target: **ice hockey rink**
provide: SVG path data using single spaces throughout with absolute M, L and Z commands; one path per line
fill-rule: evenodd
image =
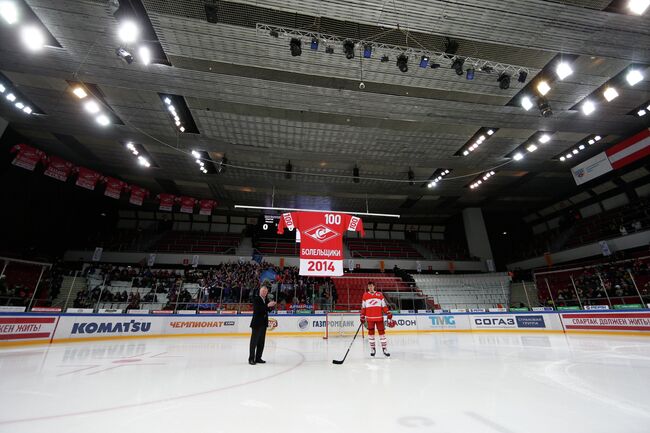
M 351 338 L 268 337 L 265 353 L 267 365 L 247 365 L 247 338 L 170 338 L 61 344 L 0 350 L 0 368 L 2 372 L 0 432 L 229 432 L 259 431 L 282 432 L 484 432 L 488 433 L 603 432 L 650 432 L 650 339 L 644 337 L 477 333 L 389 335 L 390 358 L 368 356 L 367 341 L 357 340 L 344 365 L 336 366 L 331 361 L 342 357 Z

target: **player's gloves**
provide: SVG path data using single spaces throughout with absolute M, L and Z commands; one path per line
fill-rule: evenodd
M 365 315 L 361 315 L 360 317 L 361 323 L 365 323 L 366 319 Z
M 389 319 L 390 321 L 393 317 L 392 313 L 389 311 L 387 314 L 388 321 Z

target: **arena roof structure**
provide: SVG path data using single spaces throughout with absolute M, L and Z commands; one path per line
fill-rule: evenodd
M 544 1 L 482 0 L 457 2 L 426 0 L 364 2 L 301 0 L 236 1 L 194 0 L 15 0 L 16 20 L 0 20 L 0 83 L 22 96 L 33 112 L 28 114 L 3 97 L 0 114 L 19 133 L 47 152 L 155 191 L 217 199 L 225 207 L 242 204 L 398 213 L 408 217 L 442 222 L 467 206 L 530 212 L 578 190 L 568 168 L 649 125 L 650 115 L 638 115 L 650 102 L 650 13 L 636 15 L 625 1 L 593 0 Z M 152 166 L 142 167 L 125 144 L 136 143 Z M 191 151 L 199 151 L 210 167 L 202 172 Z M 82 87 L 87 96 L 81 100 L 73 91 Z

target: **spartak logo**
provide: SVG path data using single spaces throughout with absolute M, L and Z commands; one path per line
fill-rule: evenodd
M 314 239 L 319 242 L 323 243 L 328 241 L 340 235 L 339 233 L 324 225 L 320 224 L 307 230 L 302 233 Z

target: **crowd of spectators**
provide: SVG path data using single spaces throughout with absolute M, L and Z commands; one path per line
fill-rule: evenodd
M 578 270 L 574 269 L 558 273 L 551 279 L 545 277 L 550 283 L 553 301 L 550 297 L 547 290 L 539 290 L 540 300 L 547 305 L 552 305 L 554 300 L 556 305 L 563 306 L 588 305 L 613 303 L 611 304 L 650 303 L 650 267 L 647 260 L 635 259 L 634 260 L 610 262 L 582 268 Z M 544 288 L 546 282 L 538 277 L 537 286 Z

